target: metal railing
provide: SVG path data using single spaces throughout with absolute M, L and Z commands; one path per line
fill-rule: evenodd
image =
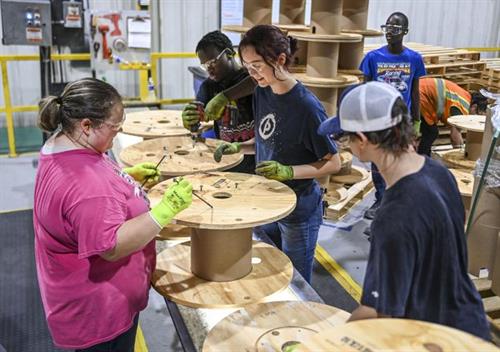
M 17 157 L 14 127 L 14 122 L 13 113 L 19 112 L 38 111 L 38 105 L 12 105 L 7 66 L 8 61 L 39 61 L 39 54 L 32 55 L 0 55 L 0 62 L 3 90 L 4 102 L 4 106 L 0 106 L 0 113 L 6 113 L 6 125 L 9 152 L 8 157 Z M 124 69 L 135 70 L 139 71 L 139 77 L 140 87 L 139 91 L 141 100 L 144 100 L 148 93 L 147 84 L 148 86 L 148 70 L 151 70 L 151 74 L 155 87 L 158 87 L 158 61 L 162 59 L 195 58 L 197 57 L 195 53 L 175 52 L 167 53 L 153 52 L 150 57 L 151 59 L 151 64 L 137 68 L 135 67 L 124 68 Z M 81 54 L 55 54 L 51 55 L 51 60 L 56 61 L 62 60 L 67 61 L 90 61 L 90 53 L 83 53 Z M 152 102 L 160 105 L 179 104 L 189 102 L 193 98 L 183 98 L 181 99 L 158 99 Z

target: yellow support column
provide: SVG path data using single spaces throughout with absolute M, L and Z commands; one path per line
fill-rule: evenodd
M 12 109 L 10 93 L 8 77 L 7 66 L 7 62 L 3 60 L 1 62 L 2 79 L 6 117 L 7 133 L 9 149 L 9 157 L 17 157 L 15 141 L 14 126 Z
M 148 92 L 149 94 L 148 87 L 148 71 L 146 70 L 139 70 L 139 85 L 140 85 L 139 89 L 140 97 L 141 101 L 147 101 L 148 99 Z

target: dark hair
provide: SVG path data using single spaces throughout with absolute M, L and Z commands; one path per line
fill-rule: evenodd
M 368 132 L 362 132 L 372 144 L 378 144 L 378 147 L 395 155 L 399 155 L 408 149 L 408 148 L 412 143 L 415 137 L 415 133 L 413 127 L 412 120 L 407 107 L 402 98 L 398 98 L 393 105 L 391 112 L 392 119 L 401 118 L 400 122 L 394 126 L 380 131 Z M 354 133 L 348 133 L 352 136 L 358 136 Z
M 106 82 L 92 78 L 84 78 L 67 84 L 60 96 L 48 96 L 42 99 L 39 103 L 38 125 L 41 129 L 51 132 L 56 130 L 61 123 L 63 131 L 72 132 L 75 120 L 80 120 L 88 117 L 96 127 L 111 116 L 111 111 L 117 104 L 122 104 L 122 98 L 116 89 Z
M 194 52 L 198 52 L 200 50 L 205 50 L 210 47 L 214 47 L 221 51 L 227 48 L 231 50 L 234 54 L 233 45 L 230 39 L 224 34 L 217 30 L 208 33 L 202 37 L 202 38 L 198 43 Z
M 277 61 L 280 54 L 284 53 L 286 56 L 286 60 L 284 65 L 287 69 L 292 61 L 293 57 L 297 50 L 297 40 L 287 35 L 277 27 L 272 25 L 258 25 L 253 27 L 244 34 L 239 44 L 238 51 L 240 58 L 242 58 L 241 52 L 244 47 L 251 46 L 253 47 L 258 55 L 262 56 L 264 62 L 273 68 L 273 73 L 275 76 L 275 69 L 273 65 Z
M 471 106 L 475 104 L 477 105 L 477 111 L 486 111 L 487 109 L 488 102 L 488 98 L 484 97 L 481 93 L 477 92 L 473 92 L 471 95 L 471 102 L 470 104 Z
M 398 17 L 402 19 L 402 25 L 404 29 L 408 29 L 409 25 L 409 21 L 407 16 L 404 13 L 400 12 L 394 12 L 388 17 L 386 23 L 392 17 Z

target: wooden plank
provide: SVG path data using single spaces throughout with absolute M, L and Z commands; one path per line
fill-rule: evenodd
M 491 296 L 493 297 L 489 297 L 483 298 L 483 303 L 485 311 L 488 315 L 494 312 L 499 312 L 500 310 L 500 297 L 496 296 Z

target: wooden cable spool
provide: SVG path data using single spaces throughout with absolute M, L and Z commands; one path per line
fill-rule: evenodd
M 285 289 L 289 284 L 293 275 L 293 266 L 285 254 L 273 246 L 260 242 L 253 242 L 250 258 L 252 262 L 250 273 L 238 279 L 227 281 L 212 281 L 201 278 L 192 272 L 192 242 L 186 242 L 167 248 L 157 255 L 157 265 L 152 277 L 152 285 L 158 293 L 179 304 L 196 308 L 232 308 L 265 301 L 268 297 Z M 224 256 L 236 248 L 230 243 L 218 243 L 217 256 Z
M 422 321 L 403 319 L 366 319 L 347 323 L 311 336 L 310 340 L 303 342 L 293 351 L 336 351 L 355 352 L 364 351 L 383 352 L 387 351 L 426 352 L 433 351 L 440 352 L 469 351 L 496 352 L 500 351 L 496 346 L 477 337 L 462 331 L 445 326 Z
M 166 154 L 167 156 L 159 166 L 161 174 L 165 176 L 178 176 L 198 172 L 207 172 L 228 169 L 237 165 L 243 160 L 243 154 L 239 153 L 230 155 L 225 155 L 219 164 L 213 158 L 213 153 L 217 145 L 221 141 L 213 139 L 207 139 L 204 143 L 198 142 L 193 146 L 193 142 L 189 136 L 179 136 L 175 137 L 161 138 L 148 140 L 132 145 L 122 150 L 120 154 L 120 158 L 125 165 L 134 165 L 141 162 L 149 162 L 156 163 Z
M 475 161 L 480 158 L 481 152 L 482 142 L 485 126 L 486 116 L 482 115 L 458 115 L 456 116 L 452 116 L 448 118 L 447 123 L 458 128 L 459 129 L 467 131 L 465 145 L 465 159 Z
M 192 183 L 193 191 L 198 197 L 193 197 L 193 202 L 189 208 L 176 215 L 174 222 L 178 225 L 191 227 L 192 232 L 190 245 L 172 247 L 166 250 L 165 260 L 158 259 L 154 282 L 158 282 L 156 289 L 171 299 L 193 306 L 228 306 L 254 302 L 258 294 L 247 299 L 240 296 L 232 296 L 228 298 L 224 291 L 218 291 L 222 298 L 204 302 L 205 297 L 187 296 L 179 297 L 185 290 L 178 290 L 179 285 L 187 280 L 199 284 L 205 282 L 226 282 L 234 281 L 234 285 L 241 285 L 238 281 L 243 280 L 243 284 L 250 287 L 254 279 L 261 285 L 269 286 L 266 296 L 276 287 L 263 278 L 277 279 L 269 270 L 279 270 L 284 276 L 278 276 L 289 281 L 292 274 L 290 260 L 284 255 L 283 260 L 276 260 L 281 252 L 273 248 L 276 252 L 264 251 L 270 255 L 257 273 L 251 259 L 256 255 L 256 244 L 252 245 L 252 227 L 279 220 L 292 212 L 296 203 L 295 193 L 288 187 L 282 183 L 259 176 L 239 173 L 209 172 L 183 177 Z M 154 186 L 149 193 L 152 207 L 160 201 L 166 188 L 176 180 L 171 179 Z M 219 290 L 229 286 L 213 284 Z M 179 259 L 185 264 L 181 271 Z M 261 261 L 265 259 L 267 255 L 261 254 Z M 174 253 L 177 259 L 171 260 Z M 278 287 L 282 287 L 282 280 Z
M 470 208 L 473 190 L 474 182 L 474 177 L 472 174 L 471 170 L 461 169 L 449 169 L 456 181 L 458 186 L 465 209 L 467 210 Z
M 446 165 L 451 168 L 455 168 L 473 170 L 475 167 L 475 160 L 470 160 L 466 158 L 465 153 L 461 150 L 457 150 L 455 149 L 441 154 L 441 158 Z
M 189 135 L 189 131 L 183 127 L 181 115 L 183 111 L 173 110 L 147 110 L 145 111 L 127 113 L 125 121 L 123 125 L 123 133 L 138 136 L 145 138 L 153 138 L 175 136 Z
M 202 352 L 231 351 L 289 351 L 293 351 L 293 347 L 298 342 L 311 339 L 311 337 L 323 331 L 345 323 L 349 316 L 349 313 L 334 307 L 319 303 L 294 301 L 277 301 L 250 305 L 231 314 L 218 323 L 208 334 L 203 345 Z
M 366 179 L 368 177 L 369 173 L 363 168 L 357 166 L 353 166 L 351 167 L 351 171 L 349 174 L 341 175 L 335 174 L 330 176 L 330 182 L 333 183 L 344 185 L 345 184 L 349 185 L 354 184 Z

